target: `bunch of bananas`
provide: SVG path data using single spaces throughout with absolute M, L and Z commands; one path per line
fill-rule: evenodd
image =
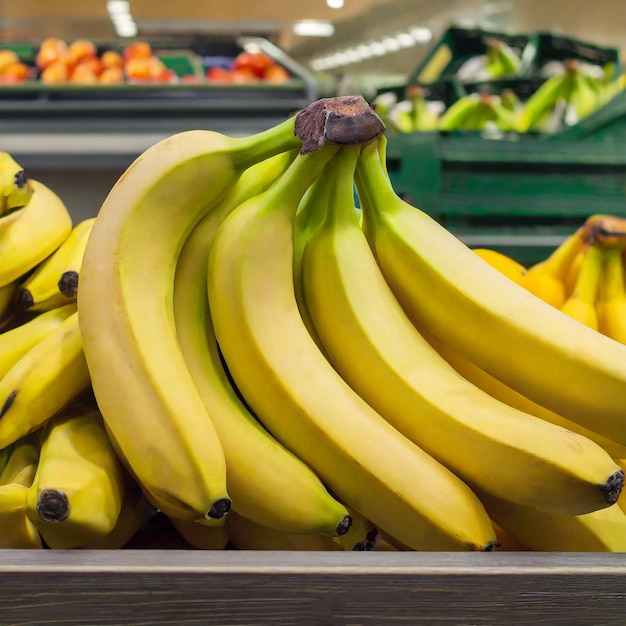
M 595 214 L 590 216 L 545 259 L 527 268 L 510 257 L 491 249 L 475 249 L 474 252 L 503 273 L 535 295 L 585 325 L 621 343 L 626 344 L 626 246 L 626 218 L 611 215 Z
M 492 127 L 503 132 L 516 132 L 518 128 L 518 114 L 515 108 L 511 109 L 511 98 L 507 97 L 505 106 L 502 97 L 483 92 L 463 96 L 453 103 L 440 117 L 438 127 L 442 131 L 464 130 L 469 131 L 482 131 Z
M 545 133 L 554 133 L 575 124 L 589 115 L 606 103 L 610 95 L 603 81 L 594 76 L 574 58 L 563 63 L 561 72 L 548 78 L 529 98 L 525 103 L 520 120 L 520 132 L 535 131 Z
M 0 496 L 0 524 L 10 528 L 4 547 L 124 547 L 157 509 L 188 544 L 202 549 L 351 550 L 491 550 L 500 545 L 509 549 L 625 551 L 626 512 L 620 506 L 626 454 L 626 412 L 621 401 L 626 380 L 626 347 L 570 319 L 497 271 L 426 214 L 401 200 L 391 186 L 385 166 L 385 125 L 361 96 L 320 99 L 279 125 L 249 137 L 235 138 L 209 131 L 188 131 L 173 135 L 143 152 L 113 187 L 94 221 L 82 252 L 77 303 L 36 310 L 0 335 L 0 341 L 53 313 L 66 316 L 0 377 L 0 492 L 6 487 L 6 505 Z M 77 223 L 45 258 L 49 265 L 79 227 Z M 19 281 L 18 289 L 30 289 L 43 260 Z M 28 210 L 43 188 L 36 185 Z M 354 208 L 355 186 L 361 210 Z

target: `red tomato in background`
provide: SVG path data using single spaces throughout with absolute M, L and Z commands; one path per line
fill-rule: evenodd
M 274 63 L 272 59 L 262 52 L 254 53 L 243 51 L 233 60 L 233 69 L 235 70 L 245 68 L 250 68 L 256 77 L 261 78 L 266 68 Z

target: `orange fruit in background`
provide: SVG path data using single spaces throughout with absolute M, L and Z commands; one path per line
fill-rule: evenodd
M 124 73 L 121 67 L 105 67 L 102 71 L 98 78 L 98 82 L 102 84 L 117 84 L 124 83 L 125 81 Z
M 79 63 L 71 74 L 70 77 L 70 82 L 81 84 L 94 84 L 98 83 L 98 75 L 93 70 L 88 63 Z
M 274 63 L 265 69 L 263 75 L 263 79 L 268 82 L 275 83 L 283 83 L 290 80 L 290 75 L 289 71 L 282 66 Z
M 123 55 L 124 59 L 128 60 L 138 58 L 146 58 L 152 56 L 152 50 L 151 45 L 147 42 L 142 41 L 138 41 L 127 45 L 123 51 Z
M 43 40 L 40 45 L 40 49 L 46 49 L 53 48 L 61 50 L 68 51 L 68 47 L 66 42 L 59 38 L 51 37 Z
M 45 84 L 52 84 L 66 82 L 70 76 L 70 70 L 67 64 L 62 61 L 57 60 L 52 62 L 43 69 L 40 76 L 41 82 Z
M 3 82 L 24 82 L 30 77 L 30 67 L 26 64 L 18 61 L 4 66 L 0 74 L 2 76 Z
M 111 50 L 107 50 L 102 53 L 100 57 L 100 61 L 103 68 L 107 68 L 114 67 L 121 68 L 124 62 L 122 55 L 115 51 Z
M 231 71 L 231 82 L 236 83 L 243 83 L 252 82 L 258 80 L 256 73 L 250 67 L 245 66 L 239 67 Z
M 124 62 L 124 72 L 127 78 L 137 80 L 146 80 L 151 78 L 151 74 L 152 68 L 149 57 L 137 57 L 135 58 L 130 58 Z
M 17 54 L 13 51 L 8 49 L 0 49 L 0 72 L 6 67 L 12 64 L 19 62 L 19 58 Z
M 92 41 L 85 39 L 77 39 L 70 43 L 69 47 L 69 51 L 72 56 L 77 62 L 81 62 L 82 59 L 93 58 L 97 56 L 97 50 L 96 46 Z
M 103 69 L 101 61 L 97 56 L 93 57 L 88 57 L 84 58 L 78 63 L 74 69 L 74 73 L 80 66 L 82 72 L 88 70 L 95 74 L 95 75 L 99 75 Z

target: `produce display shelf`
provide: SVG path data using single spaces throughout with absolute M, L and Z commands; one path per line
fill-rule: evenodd
M 105 624 L 130 626 L 142 624 L 202 624 L 207 626 L 254 625 L 292 626 L 296 624 L 370 626 L 402 624 L 500 625 L 523 626 L 536 623 L 546 626 L 622 626 L 626 621 L 626 555 L 617 553 L 497 553 L 359 552 L 354 553 L 161 550 L 78 551 L 28 551 L 4 550 L 0 562 L 0 623 L 13 626 L 39 624 Z

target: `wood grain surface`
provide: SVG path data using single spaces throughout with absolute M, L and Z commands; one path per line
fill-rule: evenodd
M 275 626 L 310 625 L 380 626 L 389 625 L 486 626 L 626 626 L 626 554 L 524 553 L 311 552 L 199 551 L 189 550 L 39 551 L 0 550 L 0 625 L 110 625 L 193 624 L 213 626 L 271 625 Z

